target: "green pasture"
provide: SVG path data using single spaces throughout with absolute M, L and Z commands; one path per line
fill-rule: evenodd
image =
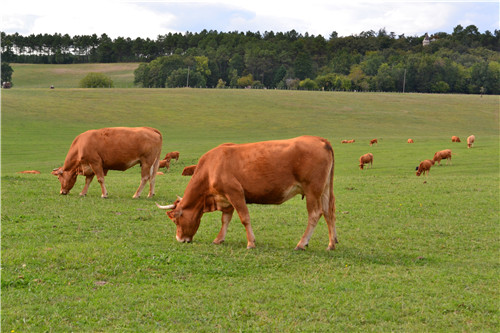
M 1 332 L 81 331 L 182 332 L 367 332 L 498 332 L 499 324 L 499 96 L 350 93 L 255 90 L 165 89 L 105 89 L 41 88 L 19 81 L 13 89 L 1 91 L 2 289 Z M 153 202 L 167 204 L 182 194 L 190 178 L 179 175 L 185 166 L 196 163 L 201 154 L 223 142 L 248 142 L 296 137 L 303 134 L 318 135 L 330 140 L 335 151 L 335 193 L 337 200 L 337 229 L 340 242 L 336 251 L 326 251 L 328 237 L 325 221 L 321 219 L 305 252 L 293 250 L 305 230 L 307 217 L 305 202 L 298 196 L 280 206 L 249 206 L 257 247 L 247 251 L 245 231 L 235 214 L 224 244 L 217 246 L 211 243 L 220 228 L 220 212 L 205 214 L 192 244 L 180 244 L 175 239 L 175 226 Z M 131 199 L 140 181 L 138 166 L 124 172 L 110 171 L 106 179 L 110 198 L 101 200 L 99 184 L 94 180 L 86 197 L 78 197 L 84 183 L 81 178 L 68 196 L 59 195 L 60 183 L 49 172 L 62 164 L 73 137 L 86 130 L 111 126 L 152 126 L 163 132 L 163 154 L 178 149 L 180 158 L 165 175 L 157 177 L 156 198 Z M 454 152 L 451 165 L 433 166 L 428 177 L 415 177 L 415 167 L 437 151 L 449 148 Z M 368 151 L 374 154 L 374 168 L 360 171 L 357 158 Z M 476 136 L 475 148 L 468 150 L 464 141 L 470 133 Z M 18 174 L 19 170 L 40 170 L 40 175 Z M 460 137 L 463 143 L 451 143 L 452 134 Z M 355 144 L 340 144 L 342 139 L 356 139 Z M 369 139 L 378 138 L 379 144 L 369 147 Z M 414 138 L 415 144 L 406 144 L 408 138 Z
M 10 64 L 14 71 L 12 77 L 13 84 L 17 88 L 49 88 L 53 85 L 55 89 L 64 88 L 75 88 L 79 87 L 79 83 L 89 72 L 97 72 L 105 74 L 113 80 L 114 88 L 128 88 L 133 87 L 134 76 L 133 71 L 138 67 L 139 63 L 123 63 L 115 64 L 94 63 L 90 64 L 59 65 L 45 64 Z

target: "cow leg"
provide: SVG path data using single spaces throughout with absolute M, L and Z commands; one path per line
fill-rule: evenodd
M 249 213 L 248 208 L 245 202 L 243 191 L 235 193 L 226 195 L 228 200 L 237 212 L 241 222 L 244 226 L 246 230 L 247 242 L 247 249 L 255 248 L 255 238 L 250 222 L 250 217 Z
M 329 192 L 325 191 L 322 196 L 322 200 L 323 214 L 327 224 L 329 235 L 329 244 L 327 250 L 335 250 L 335 245 L 338 241 L 335 222 L 336 222 L 335 209 L 335 198 L 333 193 L 331 199 Z
M 97 179 L 101 186 L 101 190 L 102 192 L 101 197 L 103 198 L 107 198 L 108 194 L 107 189 L 106 190 L 104 179 L 105 173 L 101 165 L 99 164 L 90 164 L 91 167 L 93 171 L 97 178 Z
M 80 192 L 80 196 L 85 196 L 87 193 L 89 186 L 92 181 L 94 177 L 94 174 L 91 175 L 86 177 L 85 185 L 81 193 Z
M 322 211 L 319 203 L 318 196 L 310 195 L 306 194 L 306 198 L 308 214 L 308 224 L 305 232 L 295 249 L 298 250 L 304 250 L 307 245 L 320 217 L 321 217 Z
M 222 224 L 221 228 L 216 238 L 213 242 L 215 244 L 220 244 L 224 242 L 228 227 L 233 215 L 234 209 L 235 208 L 231 207 L 227 210 L 223 211 L 221 220 Z
M 150 184 L 150 189 L 148 194 L 148 198 L 150 198 L 154 196 L 155 194 L 155 185 L 156 175 L 159 168 L 159 158 L 156 158 L 154 162 L 150 169 L 150 176 L 149 180 Z
M 142 163 L 141 168 L 141 180 L 139 188 L 137 190 L 133 196 L 133 198 L 139 198 L 148 180 L 150 180 L 150 185 L 151 183 L 150 169 L 153 170 L 153 166 L 149 167 L 150 166 L 146 163 Z M 153 188 L 153 193 L 151 196 L 151 188 L 148 197 L 150 197 L 155 194 L 154 193 L 154 189 Z M 153 180 L 153 184 L 154 186 L 154 182 Z

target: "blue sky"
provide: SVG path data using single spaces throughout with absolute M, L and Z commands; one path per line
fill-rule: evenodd
M 239 1 L 231 0 L 195 0 L 191 1 L 167 0 L 89 0 L 76 2 L 65 0 L 14 0 L 2 2 L 0 28 L 3 32 L 12 33 L 18 32 L 23 35 L 43 33 L 66 33 L 72 36 L 95 33 L 99 35 L 106 32 L 110 37 L 153 38 L 171 32 L 198 32 L 204 29 L 222 31 L 285 32 L 293 29 L 302 34 L 322 35 L 327 38 L 334 30 L 341 36 L 348 36 L 370 30 L 378 31 L 383 28 L 398 35 L 420 36 L 426 33 L 444 32 L 451 33 L 458 24 L 463 26 L 474 25 L 483 33 L 488 30 L 493 33 L 495 29 L 499 29 L 499 0 L 475 1 L 421 1 L 398 1 L 354 0 L 346 1 L 316 0 L 288 1 L 256 0 Z

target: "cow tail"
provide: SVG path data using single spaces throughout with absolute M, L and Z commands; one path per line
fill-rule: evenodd
M 328 188 L 329 194 L 329 208 L 328 206 L 330 216 L 332 216 L 334 220 L 335 218 L 335 198 L 333 189 L 334 175 L 334 155 L 333 148 L 331 152 L 332 154 L 332 164 L 329 176 L 329 190 Z

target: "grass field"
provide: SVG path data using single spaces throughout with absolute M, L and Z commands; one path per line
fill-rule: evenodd
M 145 89 L 112 89 L 36 88 L 20 79 L 11 90 L 2 90 L 2 299 L 1 332 L 76 331 L 120 331 L 280 332 L 301 331 L 496 332 L 499 328 L 499 96 L 343 93 L 254 90 Z M 326 251 L 328 240 L 326 223 L 321 219 L 306 251 L 298 252 L 293 249 L 305 230 L 307 215 L 304 201 L 297 197 L 280 206 L 249 206 L 258 248 L 247 251 L 244 228 L 235 215 L 223 245 L 211 245 L 220 227 L 220 212 L 205 214 L 192 244 L 180 244 L 175 241 L 175 226 L 153 202 L 166 204 L 182 194 L 190 178 L 180 176 L 183 167 L 194 163 L 206 151 L 223 142 L 248 142 L 293 137 L 304 134 L 319 135 L 330 140 L 335 151 L 335 193 L 337 200 L 337 228 L 340 242 L 336 251 Z M 110 171 L 106 179 L 110 198 L 101 200 L 99 184 L 94 180 L 85 199 L 77 196 L 85 181 L 80 178 L 69 196 L 59 196 L 60 183 L 49 171 L 62 164 L 73 137 L 86 130 L 109 126 L 154 126 L 163 132 L 163 154 L 177 149 L 181 155 L 166 174 L 157 178 L 156 199 L 131 199 L 139 183 L 139 167 L 123 172 Z M 420 160 L 431 158 L 436 150 L 453 149 L 452 165 L 433 166 L 428 177 L 415 177 L 415 168 Z M 374 153 L 374 168 L 361 171 L 357 165 L 360 154 Z M 451 143 L 452 134 L 464 140 L 472 133 L 477 137 L 474 149 L 467 149 L 465 143 Z M 41 175 L 18 175 L 18 170 L 40 169 Z M 355 144 L 340 144 L 341 139 L 356 139 Z M 377 137 L 380 144 L 370 147 L 368 141 Z M 410 136 L 416 143 L 405 143 Z

